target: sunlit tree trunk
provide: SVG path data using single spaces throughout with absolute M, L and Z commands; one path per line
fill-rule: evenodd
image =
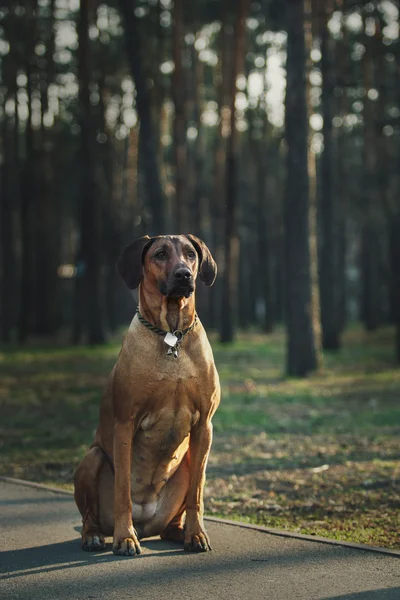
M 311 129 L 308 127 L 308 157 L 307 161 L 308 167 L 309 193 L 309 238 L 310 260 L 311 294 L 311 312 L 313 335 L 316 355 L 317 369 L 322 362 L 322 338 L 321 321 L 319 275 L 318 230 L 318 202 L 317 179 L 317 159 L 315 151 L 313 148 L 313 135 Z M 311 103 L 311 86 L 310 75 L 312 68 L 311 52 L 313 47 L 313 38 L 317 33 L 317 21 L 316 16 L 313 11 L 313 0 L 304 0 L 305 16 L 304 24 L 305 30 L 306 65 L 306 95 L 308 122 L 309 122 L 313 111 Z M 317 14 L 320 14 L 321 10 L 320 8 Z

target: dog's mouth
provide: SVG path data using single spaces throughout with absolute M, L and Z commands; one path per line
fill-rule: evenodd
M 187 286 L 182 286 L 176 287 L 168 292 L 167 296 L 170 297 L 184 297 L 188 298 L 193 294 L 194 290 L 194 286 L 190 286 L 186 285 Z
M 177 298 L 182 297 L 189 298 L 194 293 L 195 287 L 193 282 L 189 281 L 185 283 L 177 284 L 178 283 L 170 284 L 164 281 L 163 281 L 159 283 L 159 289 L 162 294 L 167 297 Z

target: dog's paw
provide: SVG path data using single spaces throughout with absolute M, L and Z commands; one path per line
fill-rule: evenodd
M 131 537 L 127 537 L 120 539 L 114 540 L 113 545 L 113 554 L 120 556 L 133 556 L 141 554 L 141 548 L 138 540 L 135 535 Z
M 101 534 L 95 534 L 91 535 L 86 533 L 82 538 L 82 549 L 86 551 L 97 551 L 104 550 L 106 546 L 104 538 Z
M 185 537 L 184 550 L 191 552 L 206 552 L 212 550 L 207 534 L 203 530 L 193 534 L 189 534 L 186 532 Z

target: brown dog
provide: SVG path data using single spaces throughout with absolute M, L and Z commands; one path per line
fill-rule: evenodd
M 208 286 L 213 284 L 218 269 L 206 245 L 196 236 L 180 236 L 141 237 L 126 248 L 117 264 L 118 271 L 130 289 L 139 288 L 139 312 L 132 321 L 102 400 L 99 425 L 91 448 L 78 467 L 75 476 L 75 500 L 83 518 L 82 547 L 86 550 L 98 550 L 105 547 L 103 536 L 113 535 L 113 553 L 121 555 L 141 554 L 139 538 L 158 535 L 165 539 L 184 542 L 185 550 L 203 552 L 211 549 L 203 521 L 203 494 L 206 464 L 212 441 L 212 417 L 220 401 L 219 379 L 206 333 L 196 315 L 194 295 L 196 275 Z

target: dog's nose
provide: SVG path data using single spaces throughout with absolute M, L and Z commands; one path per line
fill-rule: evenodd
M 187 282 L 192 278 L 192 274 L 190 270 L 187 268 L 183 267 L 178 269 L 177 269 L 174 276 L 176 280 L 183 282 L 181 283 Z

